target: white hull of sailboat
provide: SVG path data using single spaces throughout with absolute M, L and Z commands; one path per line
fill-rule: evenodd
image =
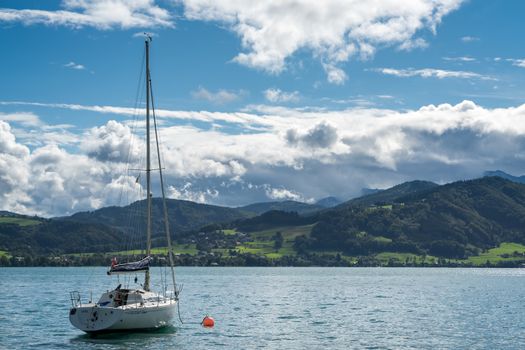
M 140 306 L 134 305 L 115 307 L 104 307 L 94 304 L 88 304 L 70 309 L 70 322 L 77 328 L 85 332 L 92 333 L 102 332 L 143 330 L 156 329 L 170 325 L 176 311 L 177 300 L 168 300 L 156 304 Z

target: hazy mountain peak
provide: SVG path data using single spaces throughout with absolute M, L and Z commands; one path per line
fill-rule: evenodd
M 507 173 L 501 170 L 497 170 L 493 171 L 485 171 L 483 175 L 485 177 L 491 177 L 495 176 L 499 177 L 515 182 L 520 183 L 524 183 L 525 185 L 525 175 L 519 176 L 515 176 Z
M 417 180 L 410 181 L 399 184 L 387 189 L 378 191 L 377 192 L 353 199 L 342 204 L 345 205 L 372 205 L 382 203 L 391 203 L 396 201 L 396 199 L 412 194 L 429 190 L 438 186 L 437 184 L 429 181 Z
M 324 208 L 328 208 L 336 206 L 342 203 L 343 201 L 333 196 L 328 196 L 330 197 L 326 197 L 319 200 L 315 203 L 316 205 L 324 207 Z

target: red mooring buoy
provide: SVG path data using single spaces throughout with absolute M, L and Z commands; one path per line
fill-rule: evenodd
M 213 318 L 207 315 L 203 318 L 203 319 L 201 323 L 203 327 L 205 327 L 210 328 L 214 326 L 214 322 L 215 323 Z

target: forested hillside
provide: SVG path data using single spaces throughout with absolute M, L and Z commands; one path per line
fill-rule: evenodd
M 449 184 L 399 197 L 390 202 L 384 202 L 379 206 L 350 206 L 340 207 L 322 213 L 310 236 L 299 241 L 299 248 L 324 249 L 333 249 L 340 248 L 351 254 L 366 255 L 383 251 L 407 252 L 457 258 L 461 258 L 479 253 L 482 249 L 493 247 L 502 242 L 525 242 L 525 186 L 497 177 L 489 177 L 480 179 Z
M 525 186 L 499 177 L 485 177 L 480 179 L 457 182 L 441 186 L 421 181 L 407 183 L 327 209 L 302 214 L 292 211 L 270 210 L 259 215 L 243 210 L 170 200 L 169 214 L 174 231 L 173 235 L 180 264 L 246 264 L 265 265 L 272 264 L 311 265 L 356 265 L 365 266 L 382 264 L 394 257 L 406 260 L 403 264 L 437 264 L 484 263 L 486 257 L 516 266 L 525 259 L 525 227 Z M 58 219 L 45 219 L 5 213 L 0 214 L 0 258 L 20 253 L 29 254 L 60 254 L 86 252 L 105 253 L 120 251 L 131 246 L 127 243 L 131 234 L 138 245 L 144 238 L 144 202 L 137 202 L 125 208 L 111 207 Z M 153 245 L 157 254 L 165 254 L 163 231 L 160 221 L 155 220 Z M 155 214 L 161 215 L 161 201 L 155 198 L 153 209 Z M 290 203 L 283 203 L 284 208 L 289 208 Z

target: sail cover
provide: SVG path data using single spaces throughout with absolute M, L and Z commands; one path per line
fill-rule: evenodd
M 113 264 L 108 272 L 108 275 L 114 274 L 127 273 L 131 273 L 149 270 L 149 265 L 153 258 L 148 256 L 139 261 L 132 262 L 120 264 Z

